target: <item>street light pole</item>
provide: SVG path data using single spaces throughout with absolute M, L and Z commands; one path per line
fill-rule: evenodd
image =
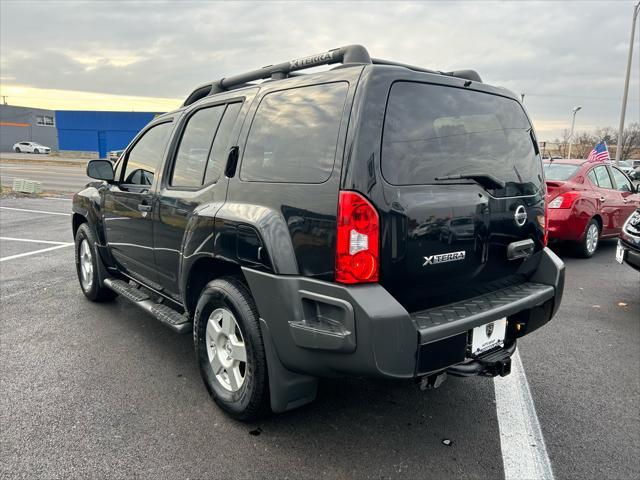
M 576 114 L 583 107 L 579 106 L 577 106 L 572 109 L 572 121 L 570 133 L 569 138 L 569 143 L 568 150 L 567 159 L 571 159 L 571 151 L 574 132 Z
M 615 164 L 618 165 L 620 160 L 622 148 L 622 141 L 628 94 L 629 83 L 631 67 L 632 63 L 634 39 L 636 22 L 637 17 L 640 10 L 640 1 L 634 5 L 634 10 L 632 20 L 632 25 L 630 42 L 628 54 L 626 74 L 622 102 L 618 134 L 615 160 Z

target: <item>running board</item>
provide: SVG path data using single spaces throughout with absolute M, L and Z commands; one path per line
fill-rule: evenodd
M 179 334 L 189 334 L 192 330 L 192 324 L 186 316 L 165 305 L 154 302 L 144 291 L 134 287 L 122 280 L 112 279 L 104 279 L 104 285 L 120 295 L 128 299 L 135 305 L 141 308 L 152 315 L 163 324 Z

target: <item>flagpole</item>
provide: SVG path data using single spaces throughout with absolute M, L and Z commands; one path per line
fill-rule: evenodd
M 623 93 L 622 104 L 619 127 L 615 160 L 615 164 L 618 165 L 620 160 L 622 148 L 622 141 L 628 93 L 630 74 L 633 56 L 633 47 L 636 21 L 640 8 L 640 1 L 634 5 L 634 10 L 632 20 L 631 36 L 628 54 L 627 65 L 624 89 Z

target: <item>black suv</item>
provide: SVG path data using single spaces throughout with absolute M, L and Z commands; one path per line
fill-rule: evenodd
M 250 420 L 268 411 L 283 412 L 314 400 L 318 378 L 345 375 L 419 380 L 423 388 L 438 386 L 446 375 L 507 375 L 517 339 L 547 323 L 560 306 L 565 266 L 546 246 L 544 184 L 542 165 L 533 128 L 518 99 L 510 91 L 485 85 L 475 71 L 439 72 L 371 57 L 362 46 L 349 46 L 223 79 L 197 88 L 177 111 L 158 116 L 138 134 L 115 165 L 101 159 L 88 163 L 87 174 L 97 180 L 73 197 L 73 216 L 77 269 L 82 290 L 91 301 L 109 300 L 120 294 L 180 334 L 193 331 L 199 369 L 212 398 L 233 417 Z M 301 74 L 300 69 L 337 63 L 342 64 L 325 72 Z

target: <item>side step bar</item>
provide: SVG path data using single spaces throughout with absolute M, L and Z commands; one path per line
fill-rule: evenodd
M 165 305 L 154 302 L 145 292 L 137 288 L 133 287 L 128 283 L 122 280 L 112 279 L 104 279 L 104 285 L 120 295 L 126 298 L 136 305 L 149 313 L 166 326 L 177 333 L 184 334 L 189 334 L 192 330 L 192 324 L 186 316 Z

